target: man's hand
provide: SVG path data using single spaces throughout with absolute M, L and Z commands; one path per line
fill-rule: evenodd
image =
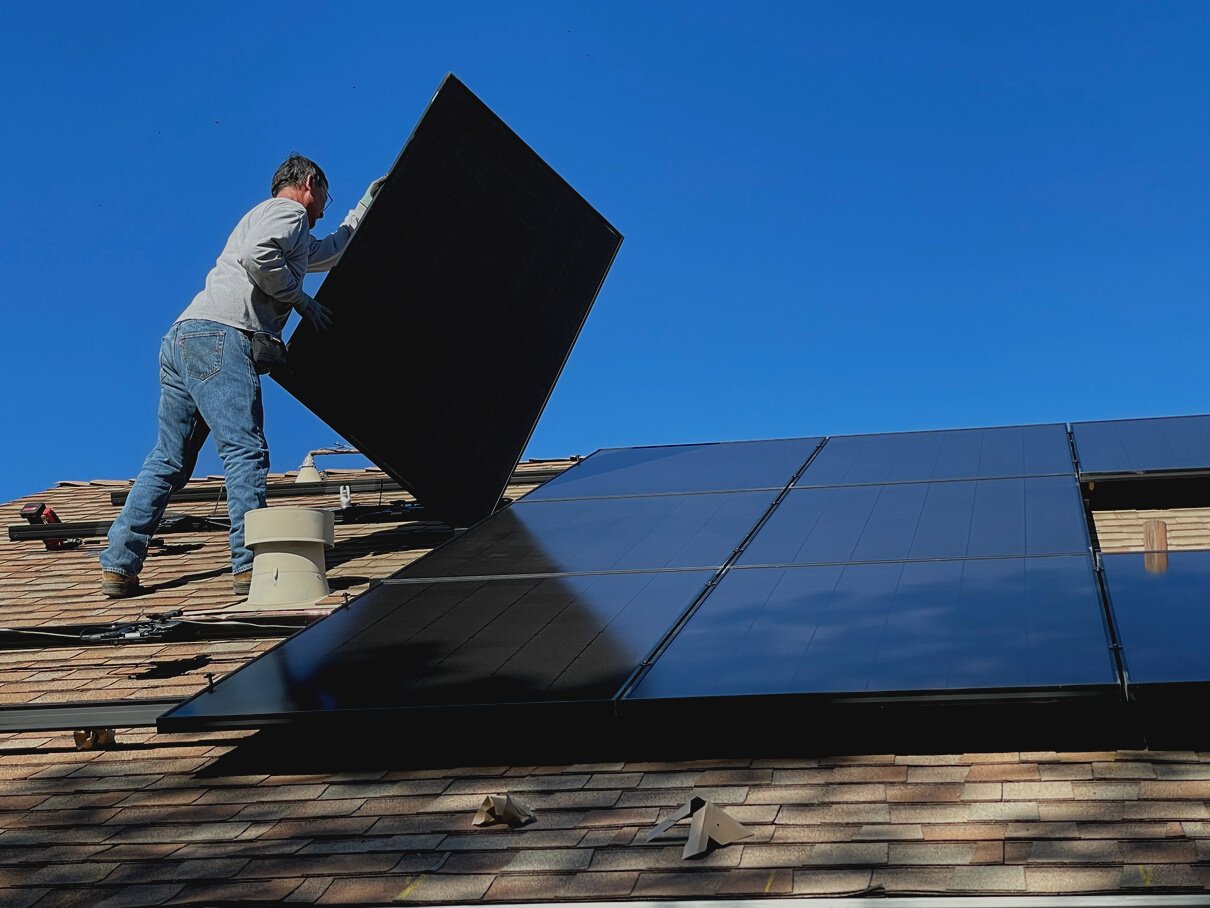
M 342 224 L 356 230 L 374 198 L 385 183 L 388 177 L 384 175 L 371 183 L 357 205 L 348 214 Z
M 371 183 L 367 189 L 361 201 L 361 203 L 368 207 L 370 203 L 388 179 L 388 175 L 384 175 Z
M 301 294 L 302 298 L 296 308 L 300 315 L 310 321 L 317 330 L 323 330 L 329 327 L 332 321 L 332 315 L 330 310 L 308 295 Z

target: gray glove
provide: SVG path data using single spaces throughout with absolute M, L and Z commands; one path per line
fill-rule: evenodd
M 343 226 L 348 226 L 354 230 L 358 227 L 361 220 L 388 177 L 384 175 L 371 183 L 355 208 L 350 211 L 342 223 Z
M 332 315 L 330 310 L 305 293 L 300 292 L 300 300 L 294 307 L 299 314 L 311 322 L 317 330 L 324 330 L 330 326 L 332 319 Z
M 367 208 L 387 180 L 389 175 L 385 175 L 371 182 L 359 204 L 364 204 Z

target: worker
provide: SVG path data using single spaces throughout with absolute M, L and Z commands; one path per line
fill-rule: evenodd
M 272 179 L 270 198 L 254 207 L 239 221 L 197 295 L 164 336 L 159 353 L 160 396 L 157 443 L 144 462 L 120 514 L 108 533 L 108 546 L 101 556 L 103 594 L 114 599 L 135 595 L 149 543 L 170 498 L 191 477 L 202 442 L 213 431 L 226 478 L 234 595 L 248 595 L 253 556 L 244 543 L 245 512 L 265 506 L 269 453 L 264 433 L 260 374 L 279 340 L 292 308 L 321 331 L 330 324 L 332 313 L 302 289 L 305 272 L 329 270 L 338 260 L 385 178 L 375 180 L 336 231 L 319 240 L 309 232 L 322 217 L 330 201 L 327 176 L 315 162 L 295 153 L 278 168 Z

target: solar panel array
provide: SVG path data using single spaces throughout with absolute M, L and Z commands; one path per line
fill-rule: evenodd
M 1132 684 L 1210 682 L 1210 667 L 1185 629 L 1201 626 L 1199 607 L 1210 587 L 1210 553 L 1173 553 L 1167 574 L 1148 573 L 1142 556 L 1103 556 L 1112 612 L 1102 592 L 1066 428 L 1047 426 L 602 450 L 169 714 L 161 725 L 179 729 L 305 720 L 322 715 L 381 715 L 383 710 L 571 704 L 608 715 L 653 704 L 763 697 L 1048 696 L 1080 691 L 1116 695 L 1121 681 L 1116 650 Z
M 304 720 L 325 713 L 357 714 L 422 707 L 579 702 L 584 708 L 609 703 L 719 573 L 820 444 L 819 437 L 762 442 L 601 451 L 527 497 L 492 516 L 171 713 L 164 727 L 197 727 Z
M 1111 685 L 1115 674 L 1090 552 L 1090 543 L 1064 425 L 830 438 L 718 585 L 633 689 L 634 698 L 686 698 L 708 696 L 892 692 Z

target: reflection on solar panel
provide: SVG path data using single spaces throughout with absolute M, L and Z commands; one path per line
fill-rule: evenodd
M 1158 554 L 1110 554 L 1102 557 L 1110 600 L 1120 633 L 1126 671 L 1132 685 L 1189 682 L 1210 682 L 1210 580 L 1210 551 L 1181 551 Z
M 803 465 L 822 438 L 795 439 L 652 447 L 606 449 L 598 452 L 528 495 L 526 501 L 557 499 L 783 488 Z
M 340 610 L 239 671 L 238 675 L 178 709 L 172 717 L 179 723 L 220 716 L 230 725 L 249 720 L 287 721 L 318 712 L 349 712 L 458 704 L 608 700 L 712 575 L 710 571 L 603 575 L 578 577 L 383 584 L 361 598 L 353 608 Z
M 721 566 L 772 503 L 776 493 L 768 491 L 541 502 L 518 502 L 405 570 L 404 578 L 417 578 L 691 568 Z
M 1086 477 L 1105 477 L 1147 473 L 1175 473 L 1210 470 L 1210 416 L 1180 417 L 1073 423 L 1072 432 L 1082 475 Z
M 333 326 L 319 333 L 303 322 L 289 343 L 290 372 L 279 377 L 290 392 L 445 521 L 456 526 L 468 526 L 492 513 L 548 398 L 622 240 L 621 235 L 457 79 L 449 75 L 433 99 L 335 270 L 325 279 L 317 298 L 334 312 Z
M 1062 425 L 949 432 L 604 450 L 417 561 L 386 582 L 162 719 L 164 729 L 235 726 L 435 707 L 582 707 L 637 721 L 687 698 L 712 707 L 757 696 L 923 699 L 1062 699 L 1069 694 L 1115 697 L 1118 678 L 1109 621 L 1093 562 L 1084 505 Z M 1132 586 L 1121 585 L 1129 612 Z
M 779 565 L 998 556 L 1040 555 L 1087 552 L 1089 540 L 1075 477 L 1044 477 L 1040 478 L 829 487 L 792 490 L 744 552 L 740 565 Z
M 731 570 L 638 685 L 632 696 L 639 699 L 748 695 L 892 692 L 1114 684 L 1115 675 L 1089 556 Z
M 837 485 L 1070 474 L 1073 469 L 1066 429 L 1062 424 L 837 437 L 830 439 L 796 485 L 802 486 Z

